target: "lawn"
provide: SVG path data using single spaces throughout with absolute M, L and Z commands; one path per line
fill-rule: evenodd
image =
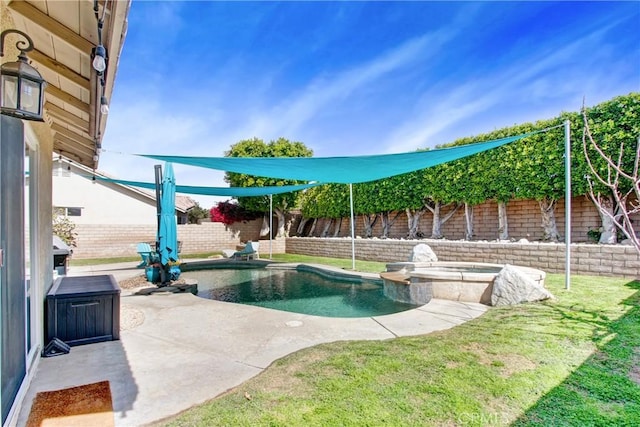
M 260 375 L 210 402 L 194 408 L 162 424 L 173 426 L 201 426 L 222 425 L 245 426 L 313 426 L 502 425 L 640 426 L 640 282 L 616 278 L 573 276 L 571 291 L 564 291 L 564 275 L 549 274 L 546 285 L 557 298 L 553 301 L 492 309 L 479 318 L 452 329 L 427 335 L 380 341 L 336 342 L 302 350 L 277 361 Z M 368 267 L 381 272 L 381 263 Z M 350 268 L 350 260 L 341 260 L 348 263 L 339 267 Z

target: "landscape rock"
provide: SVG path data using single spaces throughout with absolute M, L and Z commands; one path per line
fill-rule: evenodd
M 500 306 L 518 304 L 524 302 L 540 301 L 545 299 L 554 298 L 552 294 L 516 267 L 507 264 L 496 277 L 493 284 L 493 289 L 491 297 L 491 304 L 494 306 Z
M 432 250 L 429 245 L 423 243 L 416 245 L 413 249 L 409 259 L 410 262 L 433 262 L 438 261 L 436 254 Z

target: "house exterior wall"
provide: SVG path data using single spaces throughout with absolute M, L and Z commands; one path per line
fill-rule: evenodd
M 52 232 L 51 161 L 53 150 L 53 140 L 51 132 L 46 122 L 23 121 L 26 153 L 25 160 L 25 169 L 30 170 L 29 186 L 25 188 L 25 234 L 21 237 L 24 239 L 25 259 L 28 263 L 27 268 L 28 286 L 25 282 L 25 295 L 29 297 L 29 308 L 26 328 L 27 348 L 4 349 L 22 353 L 26 361 L 26 374 L 22 380 L 22 384 L 12 404 L 6 423 L 11 423 L 22 400 L 29 382 L 37 367 L 40 351 L 43 346 L 43 302 L 47 292 L 53 283 L 53 263 L 51 238 Z M 3 29 L 16 28 L 5 2 L 0 2 L 0 27 Z M 14 44 L 6 42 L 5 46 L 4 57 L 0 59 L 0 63 L 14 61 L 19 53 Z
M 144 225 L 157 225 L 157 208 L 154 200 L 136 191 L 120 185 L 99 180 L 93 181 L 90 177 L 84 176 L 82 172 L 78 173 L 72 168 L 71 172 L 66 171 L 66 164 L 63 164 L 62 168 L 54 167 L 53 178 L 53 207 L 76 207 L 81 208 L 81 215 L 68 217 L 72 222 L 78 225 L 84 224 L 101 225 L 127 225 L 131 224 Z

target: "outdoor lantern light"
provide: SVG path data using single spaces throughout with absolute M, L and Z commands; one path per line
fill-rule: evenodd
M 104 96 L 101 96 L 100 105 L 100 110 L 103 115 L 107 115 L 109 112 L 109 108 L 106 96 L 102 95 Z
M 105 47 L 101 44 L 97 45 L 93 52 L 93 58 L 92 65 L 95 70 L 99 73 L 101 73 L 105 71 L 107 65 L 106 62 L 106 51 Z
M 9 29 L 0 33 L 0 57 L 4 56 L 4 40 L 6 35 L 10 33 L 19 34 L 27 40 L 28 44 L 21 40 L 16 43 L 16 48 L 21 51 L 18 57 L 18 61 L 2 64 L 0 71 L 0 105 L 2 114 L 26 120 L 43 121 L 44 90 L 46 82 L 37 70 L 28 64 L 26 53 L 34 49 L 33 42 L 27 34 L 15 29 Z

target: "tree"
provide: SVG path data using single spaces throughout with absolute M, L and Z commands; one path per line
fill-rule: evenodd
M 188 217 L 188 222 L 191 224 L 198 224 L 201 220 L 209 217 L 209 211 L 203 208 L 195 201 L 195 205 L 187 211 Z
M 533 199 L 538 201 L 542 220 L 542 240 L 556 242 L 560 240 L 555 214 L 556 201 L 565 195 L 564 132 L 563 126 L 529 136 L 520 143 L 515 145 L 513 150 L 515 167 L 513 173 L 518 177 L 518 183 L 515 189 L 515 198 L 522 199 Z M 552 121 L 540 121 L 534 124 L 525 124 L 520 126 L 519 134 L 561 125 L 563 120 L 562 116 Z
M 311 157 L 314 153 L 301 142 L 291 142 L 283 137 L 265 144 L 261 139 L 254 138 L 247 140 L 243 140 L 231 146 L 230 150 L 224 154 L 228 157 Z M 293 180 L 286 180 L 253 176 L 252 175 L 227 172 L 225 176 L 225 181 L 235 187 L 257 187 L 294 185 L 301 184 L 304 182 Z M 296 207 L 299 199 L 299 192 L 291 192 L 273 195 L 273 208 L 278 220 L 278 237 L 287 237 L 288 233 L 286 217 L 290 209 Z M 265 212 L 269 211 L 269 196 L 259 196 L 257 197 L 239 197 L 238 202 L 244 209 L 251 211 Z
M 53 213 L 53 217 L 52 224 L 53 234 L 59 237 L 66 244 L 71 247 L 77 247 L 76 238 L 77 234 L 75 230 L 76 225 L 65 215 L 63 210 L 59 208 L 54 208 Z
M 596 205 L 601 215 L 623 233 L 640 254 L 640 240 L 636 233 L 631 216 L 640 212 L 640 175 L 639 171 L 640 155 L 640 136 L 635 142 L 635 155 L 631 156 L 625 153 L 625 139 L 620 137 L 618 151 L 616 155 L 608 153 L 602 142 L 596 143 L 590 129 L 586 110 L 584 107 L 582 113 L 584 122 L 583 143 L 583 151 L 591 174 L 586 176 L 589 189 L 589 196 Z M 606 240 L 614 240 L 616 233 L 605 229 L 611 237 Z M 631 166 L 628 161 L 629 157 L 634 160 Z M 598 154 L 589 153 L 590 149 L 594 150 Z
M 429 192 L 423 199 L 424 206 L 432 213 L 432 225 L 430 238 L 435 239 L 439 239 L 444 238 L 442 230 L 443 225 L 456 213 L 460 206 L 459 200 L 459 189 L 454 186 L 451 177 L 454 171 L 449 164 L 440 164 L 440 165 L 424 170 L 424 178 L 428 183 Z M 448 206 L 451 209 L 445 214 L 443 213 Z
M 622 230 L 613 219 L 622 215 L 629 206 L 621 206 L 616 200 L 613 188 L 596 178 L 600 177 L 605 181 L 616 180 L 615 174 L 618 173 L 608 160 L 616 159 L 616 163 L 620 162 L 620 172 L 633 170 L 637 155 L 634 149 L 638 135 L 640 135 L 640 93 L 633 93 L 629 95 L 618 97 L 590 108 L 583 107 L 579 125 L 584 129 L 582 137 L 582 146 L 577 152 L 585 157 L 580 165 L 584 166 L 573 174 L 583 186 L 579 194 L 587 194 L 598 210 L 601 220 L 599 243 L 611 244 L 616 243 Z M 632 181 L 620 174 L 617 183 L 619 190 L 625 192 L 633 188 Z M 582 179 L 585 175 L 591 179 Z
M 573 196 L 588 195 L 590 191 L 584 176 L 591 173 L 583 152 L 579 130 L 582 126 L 582 116 L 577 113 L 563 113 L 554 119 L 522 124 L 496 130 L 489 133 L 460 139 L 441 148 L 491 140 L 543 130 L 520 141 L 439 166 L 354 186 L 355 212 L 365 218 L 365 234 L 371 235 L 375 221 L 382 220 L 384 237 L 388 232 L 391 212 L 405 212 L 408 220 L 408 238 L 416 238 L 423 234 L 417 229 L 421 218 L 429 209 L 433 212 L 432 237 L 442 236 L 439 230 L 453 209 L 444 215 L 440 214 L 446 204 L 464 203 L 467 240 L 473 237 L 473 206 L 488 200 L 495 200 L 498 204 L 498 239 L 508 239 L 507 203 L 514 199 L 532 199 L 538 202 L 542 219 L 542 240 L 556 241 L 560 238 L 555 216 L 556 204 L 565 196 L 564 120 L 571 121 L 572 137 L 571 142 L 572 192 Z M 588 109 L 591 135 L 608 158 L 616 159 L 615 151 L 624 140 L 624 154 L 621 159 L 621 171 L 632 171 L 635 152 L 631 148 L 640 133 L 640 93 L 631 93 Z M 609 215 L 601 214 L 604 231 L 601 239 L 615 239 L 616 227 L 611 217 L 624 215 L 611 192 L 599 181 L 593 179 L 594 191 L 598 193 L 601 207 L 609 211 Z M 330 203 L 335 196 L 323 201 L 324 193 L 318 192 L 316 200 L 308 200 L 315 213 L 308 218 L 337 218 Z M 603 160 L 597 160 L 598 152 L 589 146 L 591 161 L 601 177 L 607 177 L 607 163 Z M 636 203 L 629 195 L 626 203 Z
M 426 213 L 427 209 L 424 202 L 424 194 L 428 193 L 426 186 L 426 182 L 423 178 L 424 174 L 424 170 L 420 170 L 390 178 L 397 187 L 398 191 L 398 201 L 404 208 L 407 218 L 408 233 L 407 236 L 408 239 L 416 239 L 422 236 L 418 228 L 421 217 Z
M 465 240 L 472 240 L 474 233 L 474 206 L 483 202 L 487 199 L 487 187 L 481 178 L 483 173 L 481 161 L 483 157 L 475 155 L 442 165 L 446 172 L 448 190 L 464 206 L 465 229 L 464 236 Z
M 371 210 L 378 213 L 382 226 L 382 231 L 381 238 L 388 238 L 391 228 L 404 210 L 404 207 L 401 202 L 400 192 L 405 190 L 397 184 L 399 179 L 402 179 L 403 175 L 394 180 L 389 178 L 370 183 L 369 196 L 375 201 L 371 206 Z

